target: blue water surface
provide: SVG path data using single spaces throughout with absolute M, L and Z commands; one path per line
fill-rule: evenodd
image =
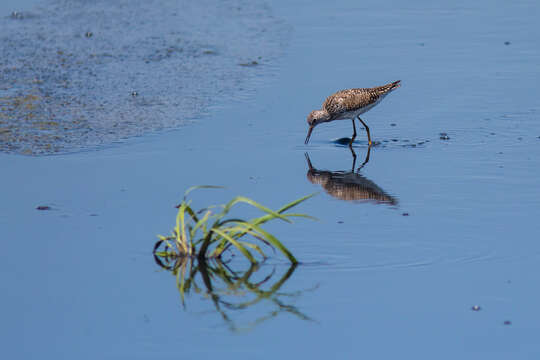
M 540 78 L 540 29 L 537 25 L 540 4 L 533 1 L 436 3 L 425 1 L 346 1 L 338 2 L 272 1 L 273 13 L 293 27 L 286 54 L 279 62 L 279 76 L 267 78 L 251 98 L 219 109 L 195 124 L 173 131 L 140 137 L 119 145 L 68 155 L 37 157 L 0 154 L 2 197 L 0 224 L 3 246 L 0 264 L 3 351 L 6 357 L 24 359 L 41 358 L 120 359 L 191 358 L 256 359 L 301 358 L 530 359 L 540 355 L 537 334 L 540 329 L 540 292 L 535 284 L 539 267 L 540 194 L 538 186 L 540 163 L 540 101 L 536 93 Z M 320 192 L 297 209 L 320 219 L 270 224 L 267 229 L 278 236 L 301 262 L 279 291 L 279 299 L 306 317 L 267 301 L 228 313 L 238 327 L 232 330 L 203 291 L 187 295 L 184 308 L 173 276 L 156 265 L 150 253 L 157 234 L 169 234 L 174 225 L 177 205 L 187 187 L 198 184 L 223 185 L 225 190 L 201 190 L 193 194 L 195 207 L 223 202 L 240 193 L 273 208 L 306 194 Z M 403 85 L 363 117 L 379 145 L 372 148 L 369 161 L 358 173 L 397 200 L 397 204 L 342 200 L 322 185 L 309 181 L 306 151 L 314 167 L 331 172 L 350 172 L 353 160 L 350 149 L 333 141 L 352 134 L 349 120 L 317 126 L 307 147 L 304 143 L 307 113 L 319 107 L 326 96 L 341 88 L 377 86 L 400 78 Z M 289 269 L 287 260 L 275 253 L 252 278 L 260 281 L 273 272 L 275 281 Z M 354 147 L 360 165 L 368 149 L 364 131 L 360 131 Z M 247 264 L 235 260 L 232 264 L 245 271 Z M 51 206 L 49 211 L 36 211 L 38 205 Z

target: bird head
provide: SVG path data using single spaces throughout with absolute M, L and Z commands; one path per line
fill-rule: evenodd
M 330 120 L 330 116 L 328 112 L 323 110 L 314 110 L 308 115 L 307 120 L 309 127 L 308 133 L 305 142 L 306 145 L 308 143 L 312 132 L 314 127 L 321 123 L 326 122 Z

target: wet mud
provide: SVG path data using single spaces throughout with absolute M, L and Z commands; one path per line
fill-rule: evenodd
M 41 6 L 30 11 L 15 11 L 0 20 L 0 51 L 3 55 L 0 59 L 0 151 L 31 155 L 73 152 L 114 143 L 135 136 L 178 127 L 202 117 L 214 106 L 220 106 L 250 93 L 257 86 L 257 79 L 272 72 L 272 64 L 279 58 L 287 37 L 288 27 L 273 17 L 269 8 L 261 1 L 234 1 L 225 3 L 210 0 L 181 4 L 175 1 L 56 1 L 44 1 Z

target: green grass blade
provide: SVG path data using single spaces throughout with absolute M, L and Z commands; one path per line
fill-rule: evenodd
M 217 234 L 222 236 L 225 239 L 234 245 L 250 262 L 255 264 L 257 262 L 253 257 L 249 251 L 241 244 L 222 230 L 216 228 L 212 228 L 211 231 Z
M 316 195 L 318 193 L 313 193 L 293 201 L 292 202 L 285 205 L 281 208 L 276 211 L 279 213 L 281 213 L 295 206 Z
M 273 246 L 282 252 L 289 260 L 292 264 L 296 264 L 297 262 L 296 258 L 292 255 L 292 254 L 281 242 L 271 234 L 267 232 L 257 225 L 256 224 L 248 223 L 244 223 L 244 226 L 248 226 L 248 227 L 252 228 L 262 235 L 266 241 L 267 241 Z
M 288 214 L 284 214 L 284 216 L 289 217 L 297 217 L 306 218 L 312 220 L 318 220 L 318 218 L 306 214 L 300 213 L 286 213 Z
M 199 221 L 199 220 L 192 208 L 189 206 L 187 206 L 185 210 L 190 215 L 192 219 L 195 223 Z
M 271 246 L 271 244 L 267 242 L 263 235 L 253 230 L 252 227 L 239 225 L 240 226 L 233 227 L 229 227 L 221 230 L 228 232 L 227 233 L 236 240 L 240 239 L 243 236 L 247 234 L 251 235 L 257 239 L 265 243 L 266 245 Z M 238 224 L 242 223 L 243 224 L 247 222 L 241 221 L 243 222 L 238 222 Z
M 228 203 L 225 207 L 227 211 L 233 206 L 238 203 L 246 203 L 252 206 L 257 208 L 262 211 L 266 213 L 273 218 L 278 218 L 284 221 L 291 223 L 291 221 L 284 216 L 258 203 L 253 200 L 246 197 L 241 196 L 237 196 Z
M 177 223 L 176 227 L 178 242 L 179 243 L 186 254 L 188 253 L 188 247 L 185 229 L 185 211 L 188 206 L 187 202 L 182 202 L 182 203 L 179 208 L 177 219 Z
M 176 219 L 176 225 L 174 231 L 176 238 L 177 243 L 180 243 L 181 241 L 180 222 L 180 213 L 183 212 L 184 207 L 184 203 L 182 203 L 179 208 L 178 213 Z
M 285 205 L 276 211 L 277 213 L 281 214 L 291 208 L 312 197 L 316 195 L 318 193 L 313 193 L 305 196 Z M 259 224 L 263 224 L 272 219 L 272 217 L 268 214 L 252 220 L 251 222 L 257 225 Z M 303 216 L 309 218 L 309 216 L 307 215 Z M 289 214 L 285 215 L 282 216 L 288 216 L 286 215 L 292 216 Z
M 263 258 L 264 259 L 268 258 L 267 257 L 260 247 L 258 245 L 250 243 L 244 241 L 240 241 L 239 243 L 252 249 L 258 252 Z
M 208 219 L 211 214 L 211 211 L 208 210 L 203 217 L 198 221 L 197 222 L 190 232 L 190 239 L 194 239 L 197 229 L 201 227 L 202 225 L 206 223 Z

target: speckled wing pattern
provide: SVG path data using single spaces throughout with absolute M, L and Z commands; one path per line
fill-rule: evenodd
M 343 90 L 337 92 L 326 99 L 322 106 L 333 118 L 338 118 L 340 114 L 342 114 L 355 111 L 361 108 L 367 107 L 370 105 L 374 104 L 390 91 L 398 87 L 400 81 L 396 81 L 382 86 L 371 88 L 358 88 Z

